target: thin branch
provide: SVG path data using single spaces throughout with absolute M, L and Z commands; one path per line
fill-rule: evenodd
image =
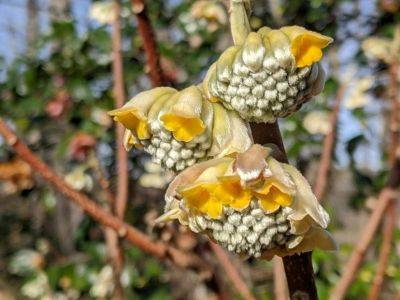
M 111 211 L 123 221 L 126 209 L 128 194 L 128 155 L 123 146 L 124 128 L 119 122 L 116 126 L 116 149 L 117 181 L 116 198 L 111 207 Z M 114 81 L 113 86 L 115 101 L 115 108 L 123 107 L 126 98 L 125 93 L 123 75 L 123 65 L 121 49 L 121 42 L 122 38 L 121 29 L 121 4 L 120 0 L 114 0 L 114 18 L 112 36 L 112 51 L 113 61 L 112 68 Z M 117 233 L 109 229 L 106 229 L 106 242 L 112 262 L 114 275 L 115 291 L 115 298 L 121 300 L 125 299 L 123 289 L 120 280 L 124 263 L 124 255 Z
M 314 273 L 311 259 L 312 253 L 309 252 L 285 257 L 283 259 L 287 281 L 288 283 L 289 293 L 291 298 L 296 297 L 296 299 L 300 297 L 311 300 L 318 299 L 315 283 Z M 263 144 L 270 143 L 275 144 L 281 150 L 284 155 L 281 160 L 283 162 L 288 162 L 287 158 L 278 124 L 276 123 L 269 123 L 263 124 L 251 123 L 252 132 L 255 143 Z
M 381 192 L 371 215 L 365 227 L 365 228 L 357 242 L 356 246 L 351 255 L 348 261 L 343 268 L 343 273 L 340 279 L 336 284 L 331 295 L 330 299 L 335 300 L 340 300 L 344 298 L 348 289 L 356 276 L 370 244 L 382 219 L 383 216 L 390 201 L 395 198 L 395 190 L 400 184 L 400 160 L 398 156 L 392 168 L 385 188 Z
M 121 19 L 120 17 L 121 5 L 119 0 L 114 0 L 114 6 L 115 16 L 113 24 L 112 45 L 113 43 L 113 68 L 114 86 L 115 106 L 118 108 L 123 106 L 125 101 L 125 95 L 123 79 L 123 65 L 121 53 Z M 125 213 L 128 194 L 128 155 L 123 146 L 124 127 L 118 123 L 116 127 L 117 167 L 117 187 L 115 208 L 115 212 L 117 216 L 123 219 Z
M 368 298 L 370 300 L 374 300 L 378 299 L 381 291 L 384 278 L 392 246 L 393 237 L 394 231 L 396 224 L 396 218 L 397 214 L 396 207 L 396 200 L 391 199 L 387 207 L 386 220 L 383 231 L 383 239 L 378 261 L 377 269 L 370 292 Z
M 41 160 L 18 138 L 0 116 L 0 133 L 5 139 L 5 140 L 22 159 L 27 162 L 30 166 L 58 191 L 64 195 L 79 206 L 89 215 L 104 226 L 109 227 L 118 233 L 119 237 L 124 238 L 143 251 L 152 255 L 162 260 L 169 259 L 177 265 L 181 267 L 186 267 L 191 266 L 204 268 L 207 264 L 203 261 L 194 255 L 184 253 L 177 249 L 160 242 L 154 242 L 146 235 L 137 229 L 124 222 L 104 209 L 94 201 L 85 195 L 73 189 L 58 175 L 46 164 Z
M 377 269 L 369 295 L 369 300 L 378 299 L 382 286 L 386 269 L 388 263 L 396 220 L 396 201 L 391 200 L 386 210 L 386 217 L 385 224 L 383 228 L 383 240 L 378 261 Z M 395 55 L 389 70 L 390 76 L 391 116 L 390 114 L 390 120 L 391 142 L 389 148 L 389 161 L 392 166 L 395 161 L 396 157 L 396 152 L 399 142 L 399 113 L 400 109 L 399 102 L 399 95 L 397 83 L 398 77 L 398 59 Z
M 284 300 L 288 299 L 287 292 L 287 282 L 285 274 L 285 271 L 282 259 L 276 256 L 273 260 L 274 283 L 274 299 L 277 300 Z
M 137 20 L 138 24 L 138 30 L 143 42 L 143 46 L 145 53 L 147 61 L 147 65 L 149 72 L 149 76 L 151 80 L 153 87 L 156 87 L 165 85 L 168 83 L 164 74 L 161 67 L 160 61 L 160 57 L 156 43 L 154 31 L 151 25 L 147 12 L 145 2 L 144 0 L 131 0 L 132 8 Z
M 106 245 L 107 251 L 113 270 L 113 278 L 115 286 L 114 288 L 115 298 L 120 300 L 124 299 L 124 291 L 120 280 L 123 267 L 124 259 L 123 251 L 120 245 L 119 237 L 115 231 L 105 226 L 104 230 L 104 234 Z M 104 174 L 104 172 L 98 159 L 92 152 L 89 159 L 89 164 L 92 165 L 93 170 L 95 174 L 97 180 L 104 194 L 105 202 L 104 206 L 106 210 L 112 212 L 112 208 L 116 202 L 115 198 L 110 189 L 110 185 Z
M 210 245 L 216 256 L 226 272 L 226 274 L 236 289 L 243 298 L 247 300 L 255 300 L 255 298 L 249 289 L 246 284 L 242 279 L 237 270 L 230 260 L 228 254 L 218 245 L 210 241 Z
M 318 200 L 322 202 L 325 192 L 331 164 L 335 141 L 338 118 L 338 116 L 346 87 L 343 83 L 339 88 L 336 95 L 330 116 L 329 120 L 330 126 L 330 131 L 326 136 L 323 143 L 323 147 L 317 174 L 316 181 L 314 185 L 314 192 Z

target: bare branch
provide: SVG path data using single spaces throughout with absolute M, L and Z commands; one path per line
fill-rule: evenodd
M 153 87 L 163 86 L 167 84 L 167 81 L 161 67 L 160 61 L 160 57 L 156 43 L 154 31 L 151 25 L 146 9 L 145 0 L 131 0 L 132 8 L 137 20 L 138 24 L 138 29 L 139 33 L 142 38 L 143 46 L 146 56 L 147 60 L 147 64 L 149 71 L 149 76 L 151 80 Z
M 344 84 L 339 87 L 333 106 L 329 121 L 330 125 L 330 131 L 326 136 L 323 143 L 323 148 L 321 156 L 317 174 L 316 181 L 314 185 L 314 192 L 318 200 L 322 201 L 326 190 L 326 186 L 329 175 L 329 172 L 331 164 L 335 141 L 337 124 L 338 120 L 338 116 L 346 87 Z
M 255 300 L 255 297 L 254 297 L 244 281 L 243 281 L 234 265 L 232 263 L 227 253 L 218 245 L 210 241 L 210 245 L 212 249 L 217 257 L 219 261 L 225 270 L 227 275 L 237 291 L 238 291 L 243 298 L 247 300 Z
M 208 265 L 203 261 L 194 255 L 184 253 L 177 249 L 160 242 L 154 242 L 146 235 L 137 229 L 131 226 L 105 210 L 99 205 L 85 195 L 71 188 L 65 182 L 59 175 L 40 159 L 18 138 L 0 116 L 0 133 L 5 139 L 5 140 L 22 159 L 27 162 L 30 166 L 58 191 L 64 195 L 79 206 L 89 215 L 94 219 L 103 225 L 109 227 L 118 233 L 119 236 L 127 240 L 145 252 L 150 254 L 162 260 L 169 259 L 177 265 L 181 267 L 186 267 L 190 266 L 203 268 Z

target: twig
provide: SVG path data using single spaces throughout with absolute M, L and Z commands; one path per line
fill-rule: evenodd
M 395 190 L 400 184 L 400 161 L 398 156 L 397 159 L 392 167 L 386 187 L 382 190 L 372 213 L 358 242 L 350 257 L 350 258 L 343 268 L 344 271 L 340 279 L 336 284 L 330 298 L 332 300 L 340 300 L 344 298 L 348 289 L 355 277 L 368 248 L 381 221 L 383 215 L 391 199 L 394 199 Z
M 167 81 L 161 67 L 159 54 L 155 38 L 155 35 L 152 27 L 146 10 L 146 6 L 144 0 L 131 0 L 132 8 L 133 11 L 136 16 L 138 24 L 138 30 L 140 35 L 142 39 L 144 51 L 147 58 L 147 64 L 149 71 L 149 76 L 151 80 L 153 87 L 163 86 L 167 84 Z
M 297 255 L 287 256 L 283 258 L 286 276 L 288 284 L 289 292 L 291 298 L 306 299 L 318 299 L 314 275 L 311 258 L 311 252 L 308 252 Z M 272 143 L 279 147 L 284 155 L 281 162 L 288 162 L 287 158 L 278 124 L 276 123 L 269 123 L 263 124 L 251 123 L 251 125 L 254 141 L 260 144 Z
M 392 245 L 393 235 L 396 224 L 396 214 L 397 216 L 396 207 L 396 200 L 391 199 L 387 207 L 386 221 L 384 226 L 383 233 L 383 239 L 378 261 L 378 265 L 371 289 L 369 293 L 368 300 L 375 300 L 379 297 L 383 282 L 386 269 L 388 263 Z
M 114 83 L 115 105 L 118 108 L 123 106 L 125 101 L 125 95 L 123 79 L 123 66 L 121 52 L 121 19 L 120 17 L 121 5 L 119 0 L 114 0 L 114 6 L 115 16 L 113 26 L 112 42 L 113 46 L 113 71 Z M 124 127 L 118 123 L 116 128 L 117 166 L 117 187 L 115 209 L 116 215 L 122 219 L 125 213 L 128 194 L 128 169 L 127 164 L 128 156 L 123 146 Z
M 286 281 L 285 270 L 283 264 L 282 259 L 276 256 L 273 260 L 274 283 L 274 299 L 277 300 L 284 300 L 288 299 L 287 292 L 287 285 Z
M 5 139 L 5 140 L 22 159 L 27 162 L 30 166 L 57 190 L 79 206 L 89 215 L 94 219 L 103 225 L 109 227 L 118 233 L 119 236 L 127 240 L 145 252 L 150 254 L 162 260 L 169 259 L 177 265 L 181 267 L 186 267 L 191 266 L 204 268 L 207 264 L 203 261 L 194 255 L 184 253 L 177 249 L 160 242 L 154 242 L 146 235 L 137 229 L 131 226 L 105 210 L 99 205 L 85 195 L 73 189 L 65 183 L 66 182 L 47 165 L 34 154 L 15 134 L 0 116 L 0 133 Z
M 317 174 L 316 181 L 314 185 L 314 192 L 318 200 L 322 202 L 325 192 L 330 169 L 335 141 L 336 131 L 338 119 L 338 116 L 346 87 L 343 83 L 339 88 L 333 105 L 332 111 L 330 115 L 329 121 L 330 125 L 330 131 L 326 136 L 323 143 L 323 148 L 321 156 Z
M 219 261 L 225 270 L 227 275 L 235 288 L 244 299 L 249 300 L 255 300 L 255 298 L 245 283 L 244 283 L 237 270 L 230 260 L 228 254 L 218 245 L 210 241 L 210 246 L 214 252 Z
M 111 207 L 114 214 L 122 220 L 124 219 L 128 195 L 128 155 L 123 146 L 124 128 L 122 124 L 116 123 L 116 149 L 117 181 L 116 198 Z M 123 76 L 123 66 L 121 50 L 121 42 L 122 38 L 121 29 L 121 4 L 120 0 L 114 0 L 114 18 L 112 36 L 112 48 L 113 62 L 112 67 L 114 83 L 113 88 L 115 99 L 115 108 L 123 107 L 125 100 L 125 94 Z M 120 300 L 124 299 L 124 292 L 120 280 L 121 275 L 124 263 L 124 257 L 117 234 L 110 229 L 106 229 L 106 242 L 111 256 L 114 275 L 115 291 L 115 297 Z
M 387 265 L 389 258 L 392 242 L 396 219 L 396 201 L 391 200 L 386 210 L 386 220 L 383 229 L 383 240 L 378 261 L 377 269 L 368 298 L 369 300 L 378 299 L 382 286 Z M 398 77 L 398 59 L 395 55 L 389 70 L 390 76 L 391 116 L 390 114 L 390 120 L 391 142 L 389 148 L 389 161 L 392 166 L 395 161 L 396 157 L 396 149 L 398 148 L 399 140 L 399 113 L 400 109 L 399 102 L 399 96 L 397 83 Z
M 104 228 L 104 233 L 106 244 L 107 251 L 113 270 L 113 278 L 115 286 L 114 290 L 115 292 L 115 298 L 120 300 L 124 299 L 124 291 L 120 280 L 124 262 L 123 251 L 120 246 L 119 239 L 117 233 L 113 230 L 107 227 Z M 103 205 L 108 211 L 112 212 L 112 208 L 116 202 L 115 198 L 110 189 L 110 185 L 104 174 L 104 172 L 98 159 L 92 152 L 89 159 L 89 164 L 91 164 L 97 180 L 105 195 L 106 201 L 104 205 Z

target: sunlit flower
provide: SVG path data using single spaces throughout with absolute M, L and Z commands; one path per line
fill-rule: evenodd
M 74 168 L 71 172 L 66 175 L 65 178 L 66 183 L 74 189 L 80 191 L 90 191 L 93 187 L 93 180 L 91 176 L 85 173 L 87 167 L 83 166 L 79 166 L 79 167 Z
M 196 19 L 205 19 L 209 22 L 209 26 L 214 23 L 216 25 L 210 27 L 210 31 L 215 31 L 216 27 L 217 29 L 219 24 L 225 25 L 228 21 L 228 17 L 225 9 L 223 5 L 219 1 L 211 0 L 201 0 L 195 2 L 192 6 L 190 12 L 192 16 Z
M 273 122 L 279 117 L 285 117 L 298 109 L 313 96 L 321 92 L 325 79 L 325 74 L 319 62 L 322 58 L 322 49 L 332 42 L 331 38 L 298 26 L 289 26 L 274 30 L 265 26 L 256 32 L 249 33 L 243 44 L 229 47 L 211 67 L 204 82 L 204 87 L 209 98 L 215 101 L 220 101 L 228 109 L 237 111 L 241 117 L 249 121 L 264 122 Z
M 200 1 L 195 1 L 188 12 L 180 16 L 180 20 L 183 24 L 186 31 L 188 33 L 192 36 L 196 36 L 200 37 L 202 31 L 207 31 L 212 33 L 219 29 L 223 25 L 227 24 L 228 20 L 228 16 L 226 10 L 223 5 L 219 1 L 213 0 L 198 0 Z
M 352 84 L 349 89 L 349 93 L 347 99 L 345 103 L 345 107 L 349 109 L 353 109 L 365 107 L 369 102 L 370 98 L 367 92 L 367 91 L 371 89 L 374 83 L 374 79 L 372 76 L 368 76 L 359 79 Z
M 128 151 L 133 146 L 142 148 L 152 156 L 154 161 L 166 168 L 176 171 L 182 170 L 200 161 L 208 158 L 246 150 L 252 143 L 248 126 L 236 113 L 225 110 L 220 104 L 208 102 L 201 89 L 195 85 L 180 91 L 167 87 L 157 88 L 140 93 L 122 107 L 110 112 L 116 121 L 122 123 L 126 129 L 124 145 Z
M 392 42 L 391 40 L 387 38 L 375 37 L 371 37 L 369 38 L 368 38 L 362 42 L 361 46 L 366 56 L 371 59 L 380 60 L 384 62 L 389 63 L 392 58 L 391 52 Z
M 249 149 L 241 154 L 219 158 L 200 163 L 187 169 L 175 178 L 167 190 L 165 214 L 156 221 L 161 222 L 177 219 L 183 224 L 188 226 L 192 231 L 206 234 L 211 238 L 229 250 L 240 254 L 258 257 L 262 256 L 269 259 L 274 255 L 283 256 L 308 251 L 317 248 L 328 250 L 336 249 L 334 241 L 325 229 L 329 222 L 329 216 L 319 204 L 308 183 L 298 170 L 287 164 L 280 163 L 271 156 L 272 150 L 259 145 L 254 145 Z
M 114 20 L 115 16 L 114 11 L 114 5 L 113 1 L 100 1 L 92 3 L 90 8 L 89 13 L 90 18 L 96 21 L 100 24 L 112 24 Z
M 313 111 L 309 113 L 308 113 L 303 120 L 303 125 L 304 127 L 309 133 L 314 134 L 320 134 L 325 135 L 329 133 L 331 129 L 331 126 L 329 120 L 329 113 L 324 111 Z
M 29 298 L 32 299 L 51 299 L 51 289 L 49 283 L 49 281 L 47 276 L 44 272 L 40 272 L 35 275 L 34 279 L 33 279 L 27 282 L 22 286 L 21 291 L 24 296 Z
M 92 297 L 104 299 L 111 295 L 114 289 L 113 276 L 113 271 L 111 265 L 107 265 L 103 267 L 99 273 L 95 275 L 90 277 L 90 280 L 93 284 L 89 292 Z
M 9 269 L 10 273 L 20 275 L 25 275 L 34 273 L 41 269 L 44 265 L 44 258 L 42 254 L 34 250 L 30 249 L 22 249 L 15 253 L 12 257 L 10 262 Z

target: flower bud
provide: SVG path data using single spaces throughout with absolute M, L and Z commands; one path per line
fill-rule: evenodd
M 254 145 L 243 153 L 215 159 L 200 163 L 187 169 L 177 176 L 167 189 L 165 214 L 159 218 L 157 222 L 164 222 L 173 219 L 178 219 L 183 225 L 187 225 L 192 231 L 206 234 L 213 240 L 229 250 L 236 253 L 248 256 L 271 258 L 275 255 L 284 256 L 309 251 L 315 248 L 320 248 L 326 250 L 334 250 L 336 246 L 332 238 L 325 229 L 329 222 L 329 217 L 325 211 L 319 204 L 305 178 L 293 167 L 287 164 L 280 163 L 271 156 L 271 149 L 258 145 Z
M 202 89 L 196 86 L 192 86 L 181 91 L 170 88 L 157 88 L 140 93 L 122 107 L 109 113 L 116 121 L 121 123 L 126 129 L 124 140 L 125 149 L 129 150 L 132 146 L 142 148 L 153 157 L 154 162 L 160 164 L 165 168 L 175 171 L 179 171 L 200 161 L 213 157 L 223 156 L 235 152 L 242 152 L 251 146 L 252 141 L 248 125 L 234 112 L 225 110 L 223 106 L 217 103 L 211 103 L 205 98 Z
M 310 31 L 298 26 L 289 26 L 274 30 L 264 26 L 257 32 L 250 32 L 243 43 L 228 48 L 211 67 L 204 81 L 204 88 L 208 97 L 213 101 L 219 101 L 227 108 L 238 112 L 242 118 L 248 121 L 263 122 L 273 122 L 279 117 L 285 117 L 296 111 L 313 96 L 321 92 L 325 79 L 325 74 L 319 62 L 322 58 L 322 49 L 332 42 L 332 39 L 315 32 Z

